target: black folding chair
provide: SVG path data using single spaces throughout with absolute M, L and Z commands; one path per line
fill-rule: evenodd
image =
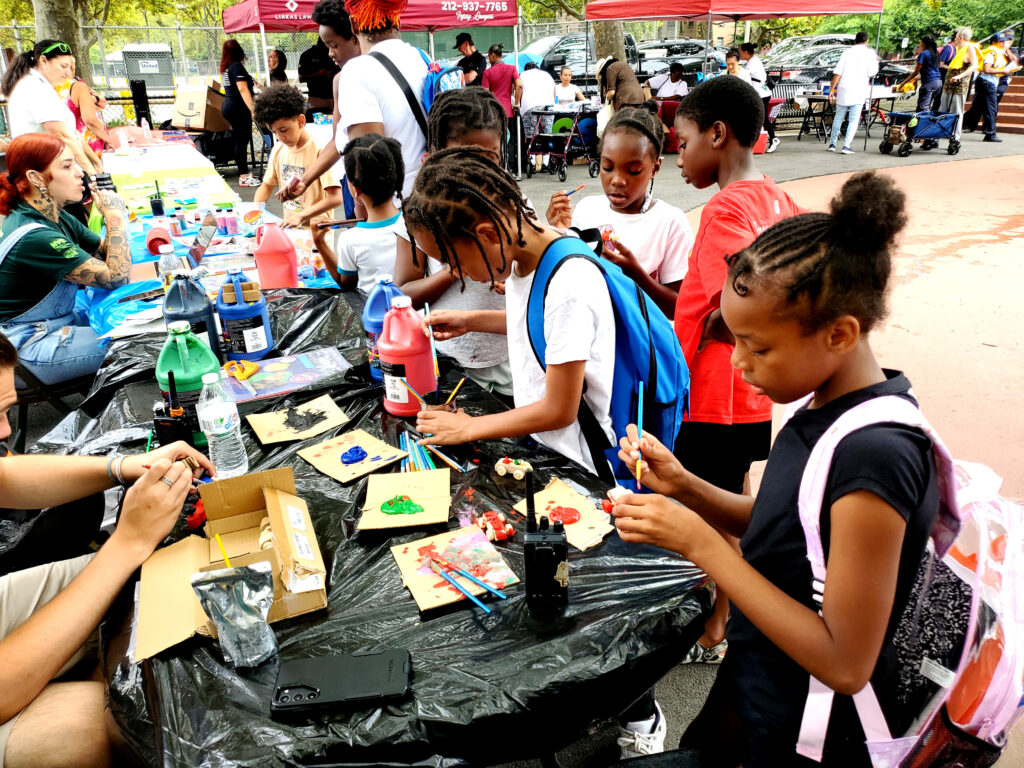
M 17 430 L 12 441 L 15 453 L 21 454 L 25 453 L 28 428 L 28 414 L 30 405 L 47 402 L 64 417 L 74 409 L 64 402 L 63 398 L 76 394 L 86 395 L 92 385 L 95 375 L 91 374 L 50 385 L 44 384 L 20 362 L 15 368 L 15 373 L 17 400 Z

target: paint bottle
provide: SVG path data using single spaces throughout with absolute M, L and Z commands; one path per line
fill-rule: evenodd
M 402 295 L 392 299 L 392 308 L 385 314 L 382 331 L 377 341 L 385 392 L 383 404 L 386 410 L 396 416 L 413 416 L 423 409 L 422 405 L 403 383 L 403 380 L 424 398 L 432 398 L 437 388 L 430 342 L 422 330 L 419 313 L 412 308 L 410 297 Z
M 257 284 L 250 282 L 243 274 L 241 266 L 228 266 L 227 277 L 217 296 L 217 312 L 221 320 L 223 335 L 226 342 L 226 355 L 228 360 L 261 360 L 273 349 L 273 341 L 266 302 Z M 251 294 L 255 290 L 254 301 L 246 301 L 244 295 L 246 286 Z
M 213 306 L 202 286 L 186 272 L 175 274 L 164 300 L 163 314 L 168 326 L 177 321 L 187 321 L 194 335 L 204 341 L 217 359 L 223 359 L 223 354 Z
M 168 228 L 171 235 L 175 237 L 183 237 L 183 231 L 180 218 L 176 215 L 172 215 L 167 220 Z
M 176 392 L 176 406 L 183 409 L 183 416 L 192 432 L 197 445 L 206 445 L 206 439 L 199 426 L 196 408 L 202 389 L 202 376 L 208 373 L 219 373 L 220 366 L 217 358 L 206 344 L 199 340 L 192 332 L 187 321 L 170 322 L 168 338 L 157 360 L 156 377 L 164 401 L 170 411 L 170 378 L 167 374 L 172 373 Z
M 223 209 L 219 207 L 215 209 L 215 216 L 218 228 L 218 235 L 225 236 L 227 235 L 227 225 Z
M 239 225 L 237 216 L 233 208 L 227 210 L 225 213 L 225 221 L 227 233 L 229 235 L 239 235 Z
M 404 295 L 394 283 L 391 274 L 380 274 L 376 276 L 376 283 L 370 292 L 364 305 L 362 316 L 363 325 L 366 333 L 366 343 L 371 376 L 375 381 L 382 381 L 382 376 L 378 351 L 378 338 L 382 331 L 384 318 L 391 306 L 391 302 L 395 297 Z
M 257 228 L 256 245 L 254 255 L 261 285 L 264 290 L 298 287 L 298 276 L 297 257 L 294 244 L 278 223 L 269 223 Z
M 174 253 L 174 247 L 168 244 L 159 246 L 159 256 L 158 267 L 163 288 L 166 295 L 170 288 L 175 271 L 181 270 L 182 266 L 181 261 Z

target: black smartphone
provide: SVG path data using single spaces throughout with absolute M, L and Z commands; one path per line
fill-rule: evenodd
M 374 705 L 389 699 L 402 697 L 408 693 L 411 676 L 411 657 L 407 649 L 386 649 L 377 651 L 356 652 L 351 654 L 313 658 L 284 660 L 280 665 L 271 705 L 272 715 L 283 715 L 333 705 Z

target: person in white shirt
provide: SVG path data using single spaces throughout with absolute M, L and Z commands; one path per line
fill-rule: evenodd
M 371 0 L 352 0 L 346 4 L 353 29 L 359 39 L 363 54 L 347 63 L 340 76 L 338 90 L 343 99 L 340 130 L 346 131 L 349 140 L 372 133 L 396 139 L 401 145 L 405 168 L 405 179 L 402 189 L 403 195 L 410 194 L 426 148 L 426 136 L 400 85 L 379 60 L 369 54 L 378 54 L 387 58 L 399 72 L 418 102 L 428 70 L 428 64 L 420 50 L 401 40 L 399 30 L 400 14 L 403 7 Z
M 652 77 L 647 84 L 656 92 L 655 99 L 659 101 L 670 100 L 680 100 L 688 93 L 688 86 L 683 77 L 684 68 L 681 62 L 672 62 L 668 73 Z
M 549 132 L 552 116 L 534 116 L 534 111 L 554 104 L 555 82 L 549 73 L 537 67 L 536 63 L 530 62 L 525 65 L 520 77 L 522 85 L 522 94 L 520 102 L 520 111 L 523 122 L 525 139 L 527 144 L 536 132 L 538 119 L 541 119 L 542 132 Z M 541 166 L 542 158 L 539 154 L 536 158 L 537 168 Z
M 775 134 L 773 122 L 769 117 L 769 104 L 771 97 L 771 91 L 767 83 L 767 73 L 760 57 L 756 55 L 756 49 L 752 43 L 746 42 L 739 47 L 741 59 L 745 62 L 746 70 L 749 74 L 751 82 L 761 99 L 764 106 L 764 113 L 765 117 L 763 127 L 768 135 L 768 142 L 765 153 L 773 153 L 781 143 Z
M 567 66 L 562 68 L 560 75 L 560 80 L 554 89 L 554 100 L 557 105 L 570 104 L 576 101 L 585 101 L 586 99 L 580 88 L 571 82 L 572 70 Z
M 649 295 L 669 317 L 673 315 L 679 287 L 686 273 L 694 236 L 687 217 L 680 209 L 653 197 L 654 178 L 660 169 L 663 138 L 663 124 L 649 108 L 623 108 L 609 121 L 600 143 L 601 181 L 605 195 L 594 195 L 581 199 L 570 215 L 570 198 L 566 192 L 557 192 L 552 195 L 546 214 L 549 225 L 564 228 L 572 226 L 582 230 L 597 228 L 602 229 L 602 256 L 615 263 Z
M 861 31 L 856 34 L 854 45 L 843 53 L 834 71 L 829 94 L 829 102 L 836 105 L 831 132 L 828 151 L 836 151 L 839 132 L 845 119 L 848 125 L 842 150 L 842 154 L 853 154 L 852 143 L 858 127 L 863 106 L 870 96 L 872 79 L 878 73 L 878 57 L 874 50 L 868 47 L 868 33 Z
M 66 102 L 59 97 L 55 87 L 72 78 L 74 71 L 74 60 L 71 47 L 63 42 L 50 39 L 40 40 L 31 50 L 22 53 L 11 62 L 3 76 L 0 91 L 8 100 L 9 129 L 12 138 L 29 133 L 48 133 L 58 138 L 69 148 L 76 163 L 87 173 L 92 174 L 102 171 L 100 160 L 84 143 L 76 128 L 75 118 Z
M 740 66 L 740 51 L 736 48 L 730 48 L 726 55 L 726 71 L 728 75 L 734 76 L 739 78 L 745 82 L 752 85 L 750 74 Z

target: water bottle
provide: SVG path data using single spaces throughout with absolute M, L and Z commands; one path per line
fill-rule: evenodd
M 248 470 L 248 460 L 241 434 L 240 419 L 236 405 L 227 397 L 218 371 L 205 374 L 202 378 L 203 387 L 197 408 L 197 412 L 201 428 L 207 438 L 209 456 L 215 467 L 217 479 L 224 479 L 245 474 Z
M 141 127 L 143 131 L 143 137 L 149 140 L 152 136 L 151 128 L 149 122 L 145 117 L 141 121 Z
M 173 278 L 173 272 L 182 270 L 182 265 L 181 261 L 174 253 L 173 245 L 166 244 L 158 246 L 159 254 L 158 271 L 159 269 L 165 295 L 168 291 Z

